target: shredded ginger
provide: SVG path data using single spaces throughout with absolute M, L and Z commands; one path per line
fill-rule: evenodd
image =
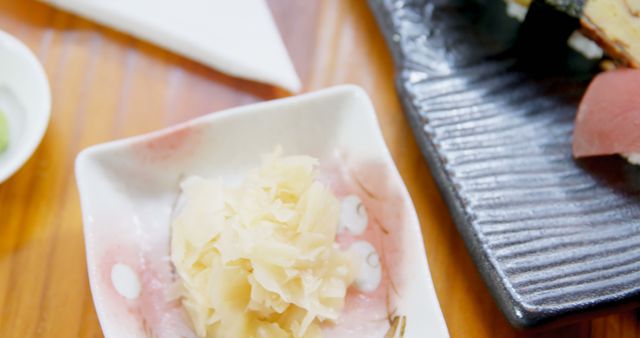
M 180 280 L 182 302 L 190 317 L 198 337 L 235 338 L 322 337 L 320 323 L 326 320 L 335 321 L 342 310 L 347 289 L 354 279 L 354 267 L 350 257 L 338 249 L 335 240 L 339 220 L 339 203 L 328 187 L 316 180 L 316 159 L 306 156 L 283 157 L 277 150 L 273 155 L 265 156 L 261 167 L 251 171 L 238 188 L 227 186 L 221 181 L 190 177 L 181 183 L 182 199 L 172 225 L 172 260 Z

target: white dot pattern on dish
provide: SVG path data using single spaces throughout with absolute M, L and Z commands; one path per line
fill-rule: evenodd
M 340 218 L 339 231 L 346 230 L 355 235 L 361 235 L 366 230 L 368 223 L 368 217 L 367 212 L 360 198 L 356 195 L 348 195 L 341 201 L 340 212 Z
M 111 272 L 111 280 L 114 287 L 119 294 L 124 297 L 130 300 L 134 300 L 138 298 L 141 291 L 141 287 L 139 279 L 137 275 L 133 269 L 127 265 L 121 263 L 117 263 L 113 265 Z
M 381 283 L 382 271 L 379 256 L 374 246 L 368 242 L 363 240 L 352 243 L 349 249 L 355 256 L 359 264 L 359 269 L 355 279 L 354 284 L 358 289 L 364 292 L 371 292 L 377 289 Z

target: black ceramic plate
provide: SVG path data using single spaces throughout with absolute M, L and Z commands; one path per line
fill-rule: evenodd
M 517 49 L 519 22 L 506 16 L 503 0 L 368 0 L 392 52 L 397 66 L 397 88 L 417 140 L 471 254 L 499 306 L 512 324 L 521 327 L 531 327 L 633 304 L 640 293 L 640 171 L 617 156 L 575 161 L 571 154 L 571 137 L 576 107 L 594 71 L 593 65 L 572 51 L 528 48 L 525 55 Z

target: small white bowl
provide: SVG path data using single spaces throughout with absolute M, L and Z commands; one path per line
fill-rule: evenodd
M 383 337 L 389 329 L 389 317 L 404 316 L 406 328 L 402 324 L 405 338 L 447 338 L 448 333 L 433 287 L 425 254 L 420 226 L 412 202 L 384 142 L 372 104 L 363 90 L 354 86 L 341 86 L 309 94 L 237 108 L 205 116 L 162 131 L 96 146 L 82 152 L 76 160 L 76 174 L 82 207 L 89 276 L 95 306 L 105 338 L 128 337 L 195 337 L 179 303 L 170 300 L 174 278 L 169 258 L 170 222 L 172 210 L 178 197 L 180 181 L 187 176 L 221 177 L 226 181 L 237 181 L 251 168 L 259 165 L 261 154 L 271 152 L 279 144 L 286 154 L 308 154 L 321 160 L 319 170 L 342 203 L 343 212 L 350 207 L 364 223 L 339 233 L 337 238 L 350 239 L 350 243 L 340 242 L 364 253 L 377 281 L 366 285 L 364 293 L 350 288 L 345 309 L 336 326 L 325 328 L 325 337 Z M 383 267 L 380 275 L 372 270 Z
M 42 66 L 30 49 L 17 39 L 5 32 L 0 31 L 0 108 L 6 116 L 9 126 L 9 145 L 0 155 L 0 183 L 12 176 L 31 156 L 43 138 L 50 118 L 51 102 L 51 97 L 49 85 L 46 74 Z

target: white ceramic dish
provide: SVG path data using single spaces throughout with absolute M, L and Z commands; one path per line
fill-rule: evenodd
M 293 92 L 300 91 L 301 84 L 265 0 L 245 0 L 239 1 L 215 0 L 42 0 L 56 6 L 148 41 L 231 75 L 278 86 Z
M 406 316 L 405 337 L 448 337 L 447 329 L 432 286 L 419 225 L 413 205 L 383 140 L 372 104 L 364 91 L 354 86 L 341 86 L 309 94 L 237 108 L 213 114 L 158 132 L 96 146 L 82 152 L 76 160 L 76 171 L 82 206 L 90 282 L 96 308 L 105 337 L 193 337 L 179 303 L 167 299 L 174 278 L 168 258 L 170 216 L 179 192 L 178 184 L 187 174 L 236 181 L 250 168 L 259 165 L 260 155 L 271 151 L 279 144 L 287 154 L 308 154 L 321 159 L 320 173 L 341 200 L 359 197 L 368 213 L 368 224 L 362 235 L 349 235 L 350 240 L 368 240 L 378 251 L 383 270 L 381 285 L 369 293 L 350 291 L 344 312 L 337 326 L 326 329 L 325 337 L 383 337 L 389 326 L 388 317 Z
M 5 151 L 0 153 L 0 184 L 12 175 L 26 162 L 36 149 L 43 137 L 49 121 L 51 106 L 51 99 L 49 86 L 46 74 L 38 60 L 29 49 L 17 39 L 5 32 L 0 31 L 0 108 L 6 115 L 9 125 L 9 144 Z

